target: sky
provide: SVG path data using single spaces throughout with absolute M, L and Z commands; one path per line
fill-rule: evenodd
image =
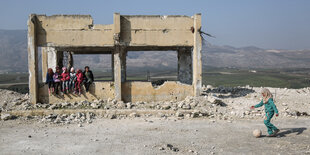
M 113 24 L 113 13 L 118 12 L 125 15 L 186 15 L 191 16 L 197 13 L 202 13 L 202 30 L 217 37 L 215 38 L 206 38 L 211 44 L 220 45 L 228 45 L 237 47 L 252 46 L 268 49 L 310 49 L 310 0 L 122 0 L 50 0 L 1 0 L 0 5 L 0 29 L 27 29 L 27 21 L 28 15 L 32 13 L 49 15 L 58 14 L 90 14 L 94 20 L 94 24 Z

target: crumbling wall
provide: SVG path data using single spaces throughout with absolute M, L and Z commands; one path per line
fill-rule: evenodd
M 30 14 L 28 22 L 28 56 L 30 97 L 31 103 L 42 102 L 46 102 L 51 103 L 61 101 L 71 101 L 101 99 L 113 98 L 118 101 L 122 100 L 127 101 L 148 101 L 181 100 L 188 96 L 199 96 L 201 89 L 201 76 L 202 72 L 201 55 L 201 38 L 200 34 L 201 22 L 201 14 L 196 14 L 192 17 L 186 16 L 130 15 L 121 15 L 115 12 L 114 17 L 114 23 L 110 25 L 94 25 L 91 16 L 87 15 L 55 15 L 51 16 Z M 46 73 L 47 68 L 54 68 L 57 66 L 62 66 L 62 52 L 77 52 L 81 54 L 90 54 L 93 53 L 100 54 L 112 53 L 113 82 L 95 82 L 89 93 L 79 96 L 71 95 L 57 96 L 49 96 L 47 86 L 39 86 L 38 79 L 38 47 L 42 47 L 43 54 L 42 61 L 42 67 L 46 70 L 42 73 Z M 126 52 L 131 50 L 135 51 L 148 50 L 178 50 L 179 53 L 178 72 L 180 82 L 167 82 L 155 89 L 149 82 L 130 82 L 126 81 Z
M 137 82 L 126 82 L 122 83 L 122 97 L 123 101 L 128 102 L 132 102 L 143 101 L 147 102 L 166 101 L 179 101 L 184 99 L 188 96 L 193 96 L 193 86 L 174 81 L 167 81 L 163 84 L 159 86 L 155 87 L 152 86 L 151 82 L 141 82 L 135 81 Z
M 193 34 L 191 30 L 194 22 L 193 18 L 186 16 L 161 16 L 157 15 L 153 16 L 149 15 L 150 16 L 141 15 L 131 16 L 121 15 L 121 42 L 127 45 L 132 46 L 193 46 L 194 42 L 193 38 Z
M 90 87 L 90 91 L 87 93 L 86 94 L 84 89 L 83 92 L 81 95 L 70 93 L 71 94 L 58 95 L 49 95 L 48 92 L 48 86 L 46 85 L 42 85 L 39 89 L 40 94 L 39 97 L 39 102 L 44 103 L 50 103 L 69 102 L 80 101 L 85 100 L 92 101 L 97 99 L 101 99 L 106 100 L 110 98 L 111 99 L 115 98 L 114 97 L 115 92 L 114 91 L 114 82 L 94 82 Z M 59 93 L 60 94 L 60 90 Z
M 41 24 L 38 24 L 37 36 L 38 38 L 38 46 L 47 46 L 48 42 L 54 46 L 104 46 L 108 45 L 113 46 L 114 42 L 113 37 L 113 25 L 93 25 L 93 20 L 90 15 L 56 15 L 52 16 L 38 15 L 38 22 Z

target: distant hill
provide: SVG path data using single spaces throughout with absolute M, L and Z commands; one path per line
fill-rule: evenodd
M 204 44 L 203 53 L 203 60 L 207 60 L 202 64 L 209 66 L 224 67 L 247 68 L 310 68 L 310 50 L 277 50 L 271 49 L 267 50 L 252 46 L 246 47 L 237 48 L 229 46 L 219 46 L 208 44 Z
M 221 46 L 209 44 L 204 41 L 203 44 L 203 50 L 202 54 L 203 66 L 243 68 L 310 68 L 310 50 L 289 50 L 263 49 L 253 46 L 237 48 L 230 46 Z M 27 72 L 27 30 L 0 30 L 0 72 Z M 164 69 L 175 69 L 177 66 L 177 56 L 175 51 L 163 51 L 161 52 L 128 52 L 127 63 L 128 69 L 155 69 L 159 70 Z M 109 69 L 111 65 L 111 60 L 110 56 L 104 55 L 77 55 L 75 58 L 75 66 L 80 67 L 87 65 L 91 66 L 93 68 L 98 68 Z
M 9 71 L 14 72 L 23 71 L 27 71 L 28 66 L 27 61 L 27 31 L 25 30 L 0 30 L 0 72 L 4 72 Z

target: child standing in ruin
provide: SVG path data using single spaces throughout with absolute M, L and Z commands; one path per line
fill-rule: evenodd
M 69 89 L 72 93 L 75 89 L 76 75 L 74 68 L 72 67 L 70 71 L 70 78 L 69 85 Z
M 254 109 L 260 107 L 264 105 L 265 108 L 266 118 L 264 121 L 265 126 L 266 125 L 268 133 L 268 137 L 272 137 L 276 136 L 276 135 L 280 130 L 271 123 L 270 122 L 275 112 L 276 117 L 277 116 L 279 115 L 278 112 L 276 105 L 275 105 L 273 100 L 273 96 L 269 90 L 265 88 L 261 91 L 263 98 L 261 102 L 258 104 L 254 106 L 251 106 L 251 109 Z
M 54 73 L 52 69 L 53 68 L 48 68 L 48 71 L 46 75 L 46 80 L 45 84 L 48 84 L 48 89 L 49 95 L 54 92 L 54 86 L 55 88 L 54 81 L 53 77 Z
M 69 89 L 69 86 L 70 76 L 68 72 L 66 67 L 64 67 L 62 68 L 63 72 L 61 75 L 62 79 L 61 77 L 62 85 L 62 90 L 65 95 Z
M 58 93 L 58 92 L 61 81 L 60 78 L 61 80 L 61 75 L 59 67 L 56 67 L 56 70 L 53 76 L 53 78 L 55 86 L 55 91 L 57 95 Z

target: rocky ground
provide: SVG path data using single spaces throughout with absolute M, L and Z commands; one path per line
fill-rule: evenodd
M 169 111 L 169 114 L 159 113 L 155 116 L 166 117 L 176 116 L 180 118 L 193 118 L 202 117 L 212 119 L 234 120 L 237 119 L 255 119 L 264 117 L 264 113 L 263 108 L 258 108 L 254 110 L 250 110 L 249 107 L 259 103 L 261 99 L 261 88 L 239 87 L 229 88 L 231 87 L 222 87 L 214 88 L 211 86 L 203 87 L 202 97 L 188 97 L 182 101 L 153 102 L 149 103 L 142 102 L 130 103 L 118 102 L 112 99 L 105 100 L 83 101 L 71 103 L 67 102 L 51 104 L 41 103 L 34 105 L 30 104 L 28 94 L 24 95 L 11 91 L 0 89 L 1 99 L 0 103 L 1 119 L 5 120 L 17 118 L 19 116 L 13 116 L 9 114 L 15 111 L 56 110 L 65 110 L 78 111 L 81 109 L 90 109 L 106 111 L 118 110 L 163 111 Z M 275 103 L 279 111 L 280 118 L 287 118 L 308 117 L 310 114 L 310 88 L 297 89 L 275 88 L 269 88 L 274 96 Z M 96 117 L 96 114 L 91 112 L 84 113 L 76 112 L 78 113 L 54 114 L 53 113 L 46 115 L 28 116 L 30 120 L 32 117 L 41 118 L 41 121 L 47 122 L 62 123 L 79 122 L 78 119 L 83 122 L 86 122 Z M 133 112 L 128 114 L 103 114 L 97 117 L 117 118 L 130 117 L 150 117 L 154 115 L 148 113 L 141 115 Z
M 282 133 L 278 138 L 272 139 L 266 137 L 259 139 L 253 138 L 251 132 L 255 129 L 261 129 L 265 135 L 267 131 L 262 121 L 264 116 L 263 108 L 258 108 L 250 111 L 249 107 L 260 102 L 261 98 L 260 92 L 262 88 L 240 87 L 217 87 L 207 86 L 203 88 L 202 97 L 188 97 L 183 101 L 156 102 L 148 103 L 143 102 L 129 103 L 118 102 L 112 99 L 105 100 L 83 101 L 70 103 L 66 102 L 53 104 L 39 103 L 35 105 L 30 104 L 28 95 L 0 89 L 0 110 L 1 118 L 0 135 L 1 139 L 0 148 L 0 154 L 19 154 L 23 153 L 32 154 L 47 154 L 56 148 L 61 150 L 54 154 L 70 154 L 109 153 L 122 154 L 126 153 L 135 154 L 153 154 L 170 153 L 187 154 L 240 153 L 249 154 L 262 153 L 256 148 L 262 144 L 264 153 L 282 153 L 310 153 L 309 142 L 310 133 L 307 128 L 310 121 L 310 88 L 297 89 L 275 88 L 269 88 L 274 95 L 275 103 L 278 108 L 280 116 L 272 120 L 280 127 Z M 13 147 L 19 148 L 14 150 Z

